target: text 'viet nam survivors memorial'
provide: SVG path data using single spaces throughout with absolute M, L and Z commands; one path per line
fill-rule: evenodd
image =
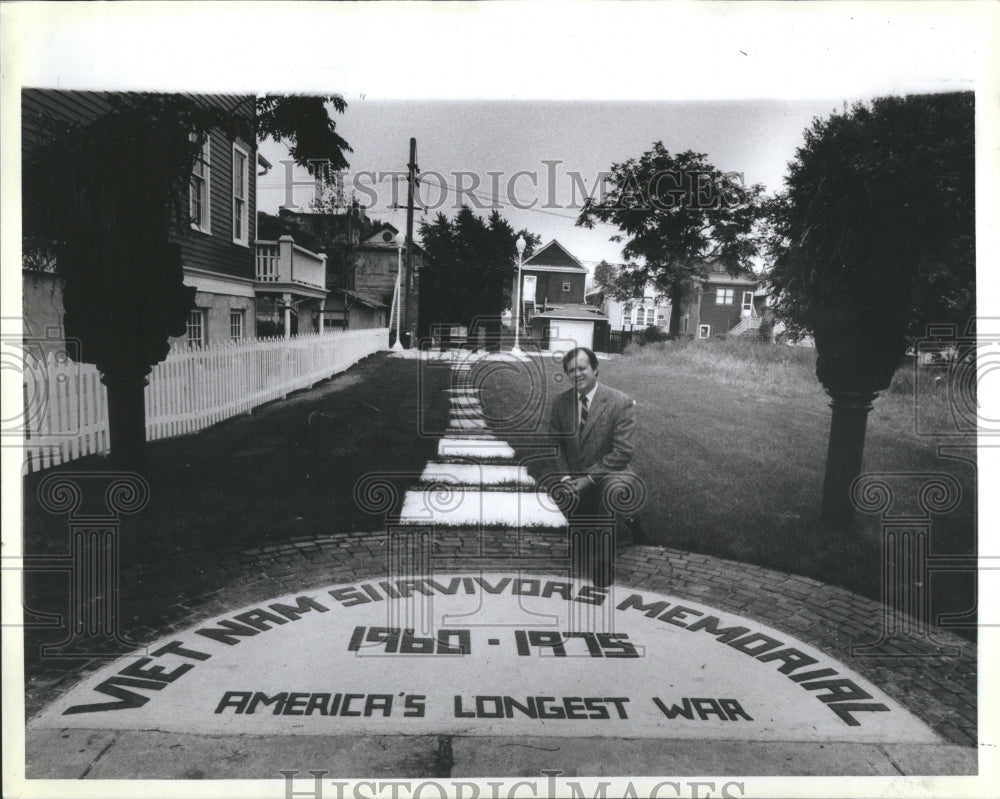
M 277 598 L 212 619 L 165 638 L 93 674 L 48 707 L 31 725 L 37 728 L 144 729 L 215 734 L 269 734 L 440 733 L 930 743 L 938 740 L 930 729 L 876 687 L 819 650 L 754 621 L 699 604 L 618 585 L 603 589 L 553 576 L 512 573 L 464 573 L 336 585 Z

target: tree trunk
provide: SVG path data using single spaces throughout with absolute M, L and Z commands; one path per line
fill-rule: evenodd
M 832 416 L 828 446 L 820 520 L 835 527 L 846 528 L 851 524 L 854 514 L 854 507 L 851 496 L 851 485 L 861 472 L 868 414 L 873 407 L 872 402 L 878 395 L 874 392 L 846 392 L 827 389 L 831 397 Z
M 680 291 L 675 290 L 671 295 L 671 310 L 668 334 L 672 338 L 677 338 L 680 334 L 680 326 L 683 307 L 683 297 Z
M 816 375 L 831 398 L 832 416 L 820 519 L 836 527 L 847 528 L 853 520 L 854 508 L 850 492 L 851 485 L 861 472 L 868 413 L 879 392 L 887 388 L 905 350 L 904 329 L 897 310 L 890 306 L 876 308 L 855 298 L 846 298 L 842 304 L 817 314 L 813 329 L 817 353 Z
M 148 384 L 147 373 L 135 373 L 103 374 L 101 380 L 107 388 L 110 448 L 112 465 L 116 470 L 143 473 L 146 465 L 146 441 L 144 391 Z

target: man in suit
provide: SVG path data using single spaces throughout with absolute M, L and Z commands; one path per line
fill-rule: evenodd
M 609 506 L 608 499 L 616 492 L 624 492 L 619 495 L 635 497 L 639 487 L 630 465 L 634 449 L 635 401 L 625 394 L 598 382 L 598 362 L 593 350 L 578 347 L 569 351 L 563 359 L 563 369 L 571 384 L 570 389 L 558 396 L 553 405 L 549 429 L 558 446 L 558 482 L 571 489 L 579 500 L 569 513 L 571 524 L 583 518 L 595 521 L 606 520 L 603 529 L 615 530 L 615 508 Z M 595 584 L 607 585 L 613 580 L 614 562 L 614 537 L 604 536 L 596 546 L 584 548 Z M 639 535 L 638 524 L 632 524 L 634 539 Z

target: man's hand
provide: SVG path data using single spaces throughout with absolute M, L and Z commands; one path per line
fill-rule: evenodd
M 589 476 L 585 475 L 581 477 L 576 477 L 566 476 L 560 481 L 570 486 L 578 496 L 586 489 L 594 483 Z

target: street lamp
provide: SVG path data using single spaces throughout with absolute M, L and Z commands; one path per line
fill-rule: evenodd
M 395 288 L 394 297 L 396 321 L 396 338 L 395 342 L 391 348 L 392 351 L 400 351 L 404 350 L 401 340 L 401 291 L 402 269 L 402 255 L 406 240 L 405 234 L 400 232 L 393 238 L 397 247 L 398 263 L 397 278 Z
M 523 256 L 526 246 L 526 242 L 523 236 L 519 236 L 516 242 L 516 247 L 518 255 L 518 266 L 516 283 L 515 288 L 514 327 L 515 337 L 514 344 L 511 353 L 519 356 L 523 354 L 519 346 L 520 309 L 521 303 L 521 273 Z

